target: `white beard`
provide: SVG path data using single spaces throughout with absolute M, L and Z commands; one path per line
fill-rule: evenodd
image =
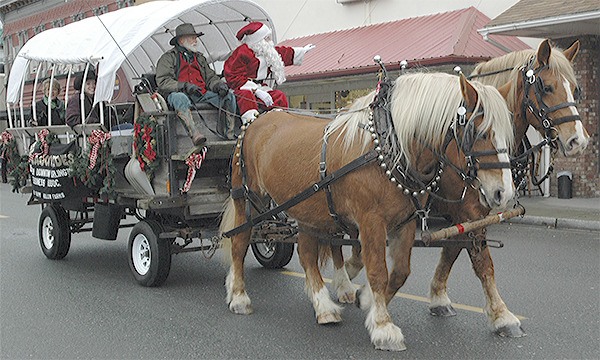
M 264 39 L 256 43 L 252 44 L 248 44 L 248 47 L 253 50 L 256 56 L 264 58 L 277 84 L 280 85 L 286 81 L 284 66 L 284 64 L 272 41 L 268 41 Z
M 198 52 L 197 47 L 196 49 L 197 45 L 196 41 L 180 41 L 179 44 L 184 48 L 192 52 Z

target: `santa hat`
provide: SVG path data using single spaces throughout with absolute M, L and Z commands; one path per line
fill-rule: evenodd
M 264 24 L 259 22 L 251 22 L 239 30 L 236 36 L 241 42 L 249 44 L 257 43 L 259 41 L 270 35 L 272 33 L 270 28 Z

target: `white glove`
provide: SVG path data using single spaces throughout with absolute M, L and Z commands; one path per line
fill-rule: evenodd
M 262 100 L 267 107 L 269 107 L 273 105 L 273 100 L 270 94 L 266 91 L 260 89 L 256 89 L 255 94 L 255 96 Z

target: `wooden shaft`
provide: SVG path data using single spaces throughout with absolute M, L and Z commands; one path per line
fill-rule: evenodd
M 488 216 L 482 219 L 470 222 L 461 223 L 430 233 L 422 233 L 422 240 L 426 243 L 433 241 L 451 237 L 475 230 L 492 224 L 496 224 L 513 217 L 522 215 L 526 212 L 522 205 L 518 204 L 515 208 L 504 212 Z

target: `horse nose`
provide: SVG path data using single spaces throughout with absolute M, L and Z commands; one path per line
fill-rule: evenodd
M 578 135 L 574 135 L 567 141 L 567 145 L 566 147 L 568 151 L 572 151 L 576 149 L 581 152 L 582 151 L 586 149 L 588 143 L 587 139 L 583 138 L 582 138 Z
M 499 206 L 503 205 L 505 201 L 504 196 L 505 198 L 505 191 L 503 187 L 499 187 L 494 193 L 493 199 L 495 204 L 495 206 Z

